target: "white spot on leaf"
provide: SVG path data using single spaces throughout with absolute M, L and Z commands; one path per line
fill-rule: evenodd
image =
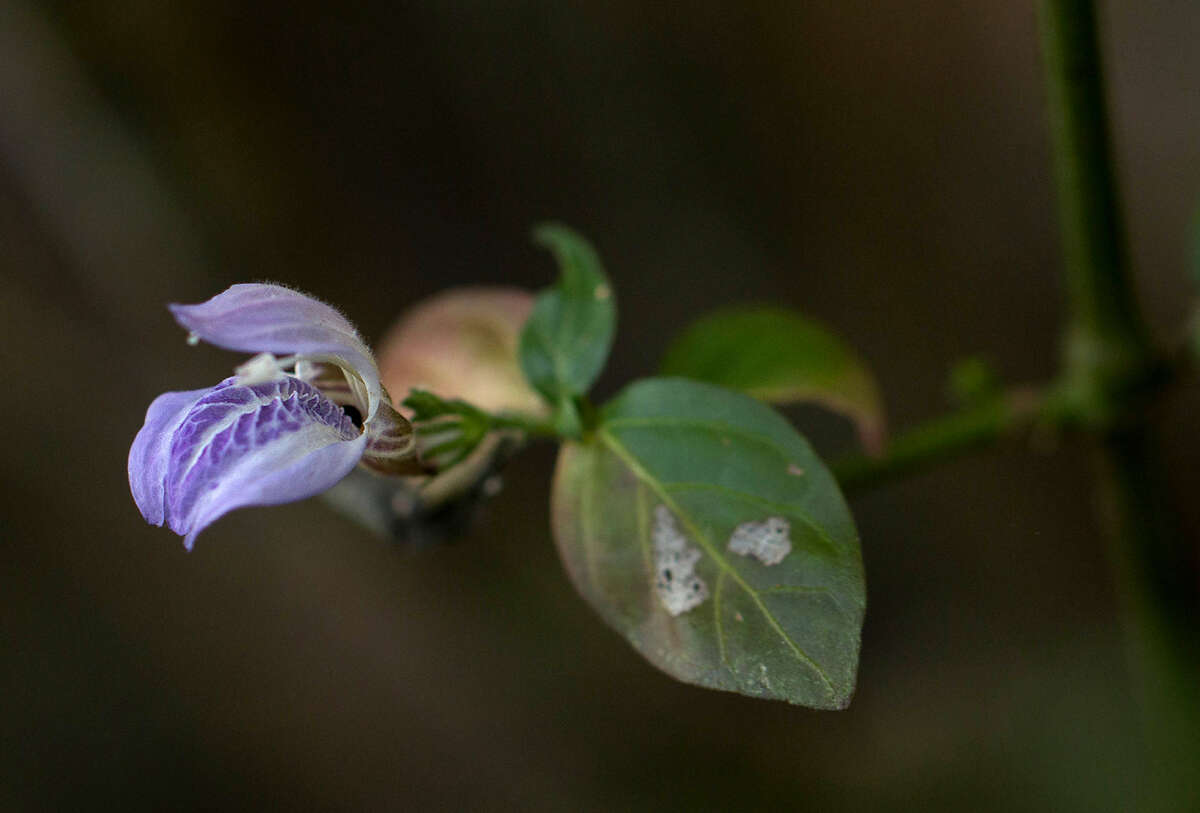
M 701 557 L 701 552 L 688 544 L 688 540 L 678 528 L 674 516 L 664 504 L 656 507 L 653 531 L 653 543 L 655 566 L 655 588 L 661 602 L 669 614 L 677 616 L 692 609 L 702 603 L 709 595 L 707 585 L 694 571 L 695 565 Z
M 759 522 L 747 522 L 740 525 L 735 529 L 728 543 L 728 550 L 739 555 L 751 556 L 768 566 L 780 563 L 791 552 L 791 544 L 789 536 L 790 524 L 787 520 L 779 517 L 772 517 Z

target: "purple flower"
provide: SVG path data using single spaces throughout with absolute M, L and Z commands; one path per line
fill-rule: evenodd
M 149 524 L 169 526 L 190 550 L 198 533 L 225 513 L 243 506 L 280 504 L 306 498 L 331 488 L 359 464 L 384 474 L 412 472 L 413 428 L 393 407 L 381 384 L 374 358 L 353 327 L 337 310 L 298 292 L 271 284 L 238 284 L 202 304 L 169 306 L 178 323 L 190 331 L 189 342 L 202 340 L 230 350 L 257 353 L 231 377 L 208 389 L 166 393 L 153 401 L 130 451 L 128 469 L 131 491 L 139 509 Z

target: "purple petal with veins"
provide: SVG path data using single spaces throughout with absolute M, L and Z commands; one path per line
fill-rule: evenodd
M 130 451 L 128 466 L 129 481 L 134 500 L 145 519 L 151 524 L 161 526 L 166 516 L 165 489 L 170 447 L 176 431 L 193 405 L 211 389 L 165 393 L 154 400 L 147 411 L 143 427 L 136 437 Z
M 313 361 L 333 362 L 360 379 L 365 390 L 364 421 L 371 421 L 383 399 L 378 371 L 371 353 L 350 323 L 334 308 L 299 292 L 273 284 L 236 284 L 206 302 L 194 305 L 170 305 L 171 311 L 180 324 L 202 340 L 227 349 L 245 352 L 304 356 Z
M 233 377 L 202 393 L 169 393 L 155 401 L 131 451 L 129 466 L 131 487 L 144 516 L 156 525 L 164 520 L 172 530 L 185 537 L 185 546 L 190 549 L 197 533 L 230 510 L 251 505 L 272 505 L 303 499 L 328 489 L 349 473 L 363 455 L 367 438 L 340 408 L 310 385 L 290 376 L 281 380 L 248 386 L 238 385 Z

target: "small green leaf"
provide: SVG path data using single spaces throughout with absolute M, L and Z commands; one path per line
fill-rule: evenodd
M 414 428 L 416 432 L 418 455 L 422 461 L 443 472 L 465 460 L 482 442 L 492 428 L 492 417 L 462 399 L 445 399 L 423 389 L 412 389 L 402 405 L 412 411 Z
M 527 379 L 550 404 L 555 406 L 586 393 L 603 368 L 612 344 L 616 315 L 614 295 L 599 259 L 592 247 L 583 237 L 563 225 L 547 224 L 537 228 L 534 233 L 535 242 L 551 250 L 560 268 L 560 276 L 556 284 L 539 295 L 520 337 L 519 352 L 521 365 Z
M 744 395 L 687 379 L 650 379 L 633 384 L 600 412 L 596 429 L 583 443 L 566 443 L 559 457 L 552 496 L 552 519 L 557 547 L 575 586 L 599 614 L 654 665 L 684 682 L 826 709 L 845 708 L 853 694 L 865 600 L 865 587 L 856 528 L 834 480 L 804 439 L 770 407 Z M 791 550 L 778 546 L 786 538 Z
M 885 429 L 884 409 L 876 384 L 865 362 L 847 344 L 824 327 L 789 310 L 767 307 L 738 307 L 719 311 L 698 320 L 669 347 L 662 366 L 663 375 L 683 376 L 737 390 L 773 404 L 814 401 L 855 421 L 862 445 L 870 451 L 881 451 Z

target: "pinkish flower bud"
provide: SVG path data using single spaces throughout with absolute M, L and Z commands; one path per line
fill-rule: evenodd
M 400 403 L 412 388 L 424 389 L 448 399 L 459 398 L 489 412 L 514 411 L 537 415 L 546 414 L 546 405 L 525 379 L 518 362 L 518 336 L 533 307 L 534 295 L 520 289 L 505 287 L 472 287 L 449 290 L 425 300 L 402 314 L 379 345 L 378 358 L 383 385 Z

